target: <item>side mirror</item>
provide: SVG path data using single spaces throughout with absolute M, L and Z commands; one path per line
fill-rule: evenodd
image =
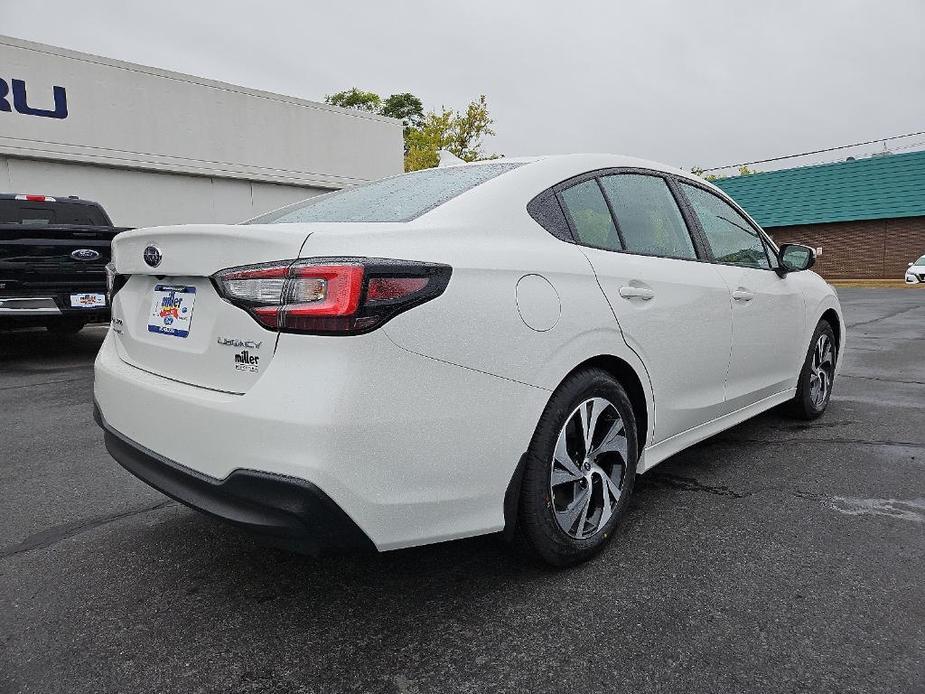
M 815 264 L 816 257 L 815 250 L 811 247 L 799 244 L 783 244 L 780 248 L 779 256 L 781 268 L 784 272 L 791 272 L 807 270 Z
M 907 267 L 911 267 L 915 264 L 913 263 L 909 263 Z

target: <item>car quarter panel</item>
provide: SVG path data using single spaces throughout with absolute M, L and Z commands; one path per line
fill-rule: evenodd
M 634 369 L 646 393 L 651 423 L 654 419 L 647 374 L 637 355 L 627 347 L 612 311 L 597 282 L 589 262 L 578 247 L 551 237 L 521 209 L 517 214 L 499 215 L 494 225 L 478 227 L 424 219 L 404 229 L 351 230 L 346 233 L 313 232 L 302 251 L 304 256 L 349 255 L 372 255 L 450 264 L 453 269 L 448 287 L 440 297 L 391 319 L 381 330 L 399 346 L 425 356 L 552 391 L 578 365 L 597 356 L 612 355 L 624 360 Z M 541 308 L 543 315 L 558 314 L 558 318 L 548 329 L 525 322 L 524 294 L 518 297 L 518 283 L 524 278 L 543 277 L 552 290 L 529 296 L 530 301 L 547 301 Z
M 314 233 L 303 249 L 304 256 L 351 255 L 379 256 L 450 264 L 453 270 L 449 285 L 439 298 L 393 318 L 383 329 L 399 345 L 425 355 L 548 389 L 558 384 L 545 363 L 567 339 L 601 328 L 611 329 L 620 341 L 613 315 L 598 286 L 587 260 L 576 246 L 556 240 L 537 227 L 535 233 L 523 235 L 510 221 L 501 221 L 489 228 L 478 228 L 461 224 L 416 226 L 404 231 L 371 231 L 366 234 Z M 528 326 L 523 317 L 526 307 L 518 308 L 518 283 L 527 276 L 542 276 L 553 288 L 547 292 L 525 293 L 522 285 L 520 301 L 542 302 L 531 307 L 551 319 L 552 326 Z M 522 225 L 536 225 L 524 212 L 518 222 Z

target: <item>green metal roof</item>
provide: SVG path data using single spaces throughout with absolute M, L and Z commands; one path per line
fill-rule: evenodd
M 712 182 L 733 198 L 763 227 L 919 216 L 925 216 L 925 151 L 885 155 L 821 165 L 809 166 L 721 179 Z

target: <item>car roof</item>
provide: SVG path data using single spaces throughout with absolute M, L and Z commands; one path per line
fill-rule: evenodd
M 453 165 L 448 168 L 479 166 L 498 164 L 520 164 L 510 170 L 475 187 L 442 204 L 418 217 L 421 224 L 428 224 L 443 220 L 450 224 L 456 215 L 463 214 L 472 219 L 484 219 L 486 224 L 495 210 L 501 209 L 513 201 L 518 209 L 525 208 L 528 201 L 545 190 L 571 178 L 593 171 L 616 168 L 641 169 L 673 175 L 694 182 L 698 185 L 713 190 L 723 199 L 729 199 L 728 195 L 705 179 L 678 168 L 645 159 L 623 155 L 603 153 L 581 153 L 577 154 L 507 157 Z
M 700 181 L 704 180 L 682 169 L 650 160 L 625 155 L 605 153 L 574 153 L 576 154 L 542 155 L 497 158 L 462 164 L 455 164 L 451 166 L 468 166 L 489 165 L 495 163 L 513 163 L 537 165 L 549 170 L 557 170 L 562 172 L 566 178 L 589 171 L 605 168 L 638 168 L 654 170 Z
M 605 153 L 579 153 L 573 154 L 506 157 L 461 164 L 455 164 L 450 166 L 477 166 L 503 163 L 522 164 L 498 179 L 503 179 L 506 184 L 513 185 L 518 179 L 525 183 L 529 178 L 531 186 L 540 186 L 535 193 L 573 177 L 596 170 L 612 168 L 623 168 L 642 169 L 669 174 L 689 180 L 713 190 L 722 197 L 728 199 L 728 195 L 710 182 L 690 172 L 651 160 L 624 155 Z M 484 189 L 484 184 L 477 188 Z

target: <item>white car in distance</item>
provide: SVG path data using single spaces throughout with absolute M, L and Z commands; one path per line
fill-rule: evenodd
M 710 183 L 677 169 L 614 155 L 571 155 L 492 161 L 409 173 L 307 200 L 240 225 L 189 225 L 134 230 L 115 238 L 110 276 L 113 322 L 95 363 L 95 409 L 110 453 L 130 472 L 178 501 L 309 552 L 362 547 L 386 550 L 515 529 L 538 556 L 560 567 L 585 560 L 603 547 L 627 508 L 635 477 L 678 451 L 784 402 L 803 418 L 818 417 L 828 403 L 845 336 L 839 301 L 831 287 L 812 271 L 813 249 L 795 244 L 778 248 L 736 204 Z
M 913 263 L 910 263 L 905 274 L 905 282 L 908 284 L 925 284 L 925 254 Z

